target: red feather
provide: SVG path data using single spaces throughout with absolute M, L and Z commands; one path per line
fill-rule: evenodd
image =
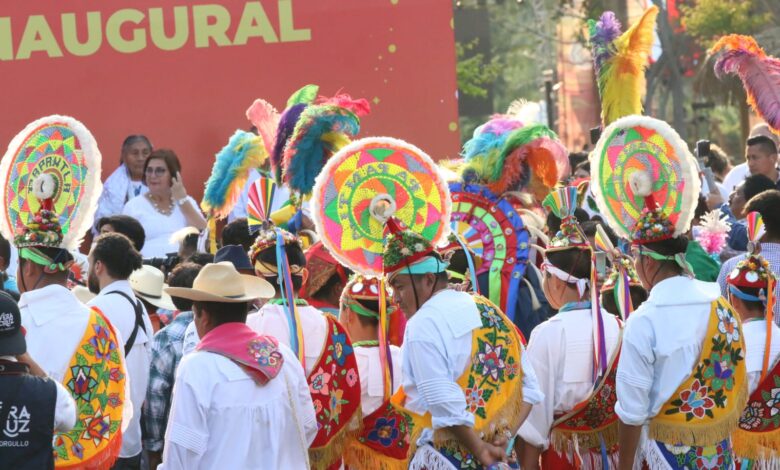
M 276 134 L 280 118 L 280 114 L 273 105 L 262 99 L 258 99 L 246 110 L 246 116 L 256 129 L 263 142 L 263 145 L 268 155 L 272 154 L 276 139 Z
M 747 101 L 754 111 L 761 116 L 775 133 L 780 133 L 780 60 L 766 55 L 764 51 L 752 37 L 740 35 L 728 35 L 721 38 L 710 50 L 710 54 L 720 53 L 714 68 L 716 74 L 719 78 L 726 74 L 737 74 L 743 83 L 747 96 Z
M 332 104 L 347 109 L 359 117 L 367 116 L 370 112 L 370 106 L 367 100 L 363 99 L 353 99 L 349 94 L 338 94 L 332 97 L 327 97 L 321 96 L 316 100 L 316 104 Z

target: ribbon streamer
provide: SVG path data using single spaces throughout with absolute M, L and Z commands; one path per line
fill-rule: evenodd
M 284 250 L 284 241 L 282 233 L 279 229 L 276 229 L 277 238 L 276 241 L 276 253 L 278 276 L 277 278 L 281 293 L 282 304 L 287 315 L 290 332 L 291 349 L 295 352 L 305 371 L 305 360 L 303 334 L 300 325 L 300 319 L 296 303 L 294 297 L 294 291 L 288 259 Z
M 383 396 L 384 400 L 388 400 L 392 394 L 393 374 L 392 356 L 390 350 L 390 345 L 388 339 L 388 321 L 386 291 L 384 278 L 380 278 L 379 287 L 379 329 L 378 333 L 380 360 L 383 373 Z

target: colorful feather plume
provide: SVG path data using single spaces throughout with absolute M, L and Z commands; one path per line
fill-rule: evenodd
M 312 104 L 315 100 L 318 94 L 319 90 L 319 86 L 311 84 L 304 86 L 291 95 L 287 102 L 286 106 L 288 109 L 296 105 L 303 104 L 307 105 Z
M 281 184 L 283 168 L 283 159 L 284 151 L 288 141 L 293 134 L 296 125 L 301 115 L 308 105 L 306 104 L 296 104 L 284 111 L 281 116 L 276 134 L 275 144 L 271 156 L 271 162 L 272 174 L 277 184 Z
M 546 126 L 541 124 L 534 124 L 513 131 L 509 134 L 496 158 L 478 162 L 474 166 L 478 174 L 482 175 L 488 186 L 495 194 L 502 194 L 508 191 L 527 188 L 538 200 L 542 200 L 569 169 L 568 152 L 558 139 L 556 134 Z
M 564 219 L 573 216 L 574 213 L 578 206 L 578 197 L 577 188 L 573 186 L 565 186 L 551 192 L 547 195 L 543 202 L 543 206 L 552 212 L 557 218 Z
M 727 74 L 737 74 L 741 80 L 747 95 L 747 102 L 757 114 L 761 116 L 775 133 L 780 133 L 780 60 L 767 55 L 751 36 L 735 35 L 726 35 L 716 42 L 710 50 L 710 54 L 721 53 L 716 62 L 714 68 L 715 73 L 719 78 Z
M 353 99 L 349 94 L 338 94 L 332 97 L 319 97 L 315 102 L 315 104 L 333 105 L 347 109 L 359 117 L 366 117 L 370 112 L 370 106 L 368 101 L 364 99 Z
M 727 237 L 730 231 L 731 227 L 726 215 L 722 213 L 720 209 L 716 209 L 708 212 L 701 217 L 699 224 L 694 232 L 694 237 L 696 240 L 709 255 L 719 255 L 726 246 L 727 242 Z
M 329 158 L 336 152 L 351 141 L 360 129 L 359 118 L 349 110 L 335 105 L 311 105 L 302 112 L 284 152 L 283 165 L 283 179 L 293 191 L 297 191 L 302 196 L 308 195 L 314 187 L 315 180 Z
M 247 216 L 248 226 L 250 233 L 255 233 L 263 227 L 267 222 L 271 215 L 270 211 L 276 189 L 276 184 L 271 178 L 264 176 L 260 176 L 250 187 L 248 192 L 247 211 Z
M 280 114 L 274 106 L 262 99 L 258 99 L 246 110 L 246 117 L 257 130 L 257 132 L 261 139 L 267 155 L 272 154 L 276 139 L 276 134 L 280 119 Z
M 256 135 L 246 131 L 238 130 L 233 135 L 226 146 L 218 153 L 205 189 L 201 207 L 211 218 L 223 218 L 227 216 L 236 203 L 245 184 L 251 169 L 259 167 L 264 163 L 268 156 L 261 139 Z
M 497 159 L 501 149 L 509 133 L 522 127 L 523 125 L 520 121 L 508 115 L 494 115 L 488 122 L 476 128 L 471 139 L 465 143 L 462 151 L 462 155 L 467 162 L 478 158 Z
M 766 234 L 764 223 L 761 214 L 758 212 L 754 211 L 747 214 L 746 218 L 747 226 L 747 230 L 748 240 L 754 244 L 760 241 L 760 239 Z
M 629 115 L 641 115 L 643 110 L 642 99 L 646 89 L 645 72 L 654 40 L 653 31 L 659 10 L 656 6 L 652 6 L 644 12 L 641 18 L 624 33 L 620 34 L 620 25 L 613 12 L 605 12 L 598 22 L 589 21 L 589 32 L 596 76 L 602 107 L 602 120 L 604 127 L 621 117 Z

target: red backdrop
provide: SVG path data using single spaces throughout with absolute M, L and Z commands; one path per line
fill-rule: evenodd
M 363 120 L 362 136 L 385 135 L 402 138 L 423 148 L 434 158 L 455 157 L 458 147 L 455 60 L 451 2 L 439 0 L 211 0 L 197 1 L 169 0 L 95 1 L 30 0 L 5 2 L 0 17 L 0 85 L 3 111 L 0 115 L 0 145 L 5 146 L 28 122 L 47 114 L 66 114 L 83 121 L 96 137 L 103 156 L 103 179 L 118 165 L 120 144 L 127 134 L 148 134 L 155 146 L 173 148 L 183 161 L 185 181 L 190 193 L 200 198 L 215 155 L 235 129 L 250 126 L 243 113 L 255 98 L 263 97 L 281 110 L 292 91 L 307 83 L 319 83 L 321 93 L 331 95 L 340 90 L 370 100 L 373 112 Z

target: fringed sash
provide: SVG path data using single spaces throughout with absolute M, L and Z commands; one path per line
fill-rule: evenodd
M 472 332 L 472 358 L 469 366 L 456 382 L 465 393 L 467 410 L 475 416 L 474 430 L 485 442 L 491 442 L 509 432 L 514 434 L 520 425 L 520 411 L 523 401 L 522 392 L 521 339 L 513 325 L 498 307 L 482 296 L 472 294 L 480 315 L 482 326 Z M 473 457 L 448 431 L 436 430 L 433 444 L 440 458 L 445 458 L 458 468 L 481 468 Z M 416 451 L 415 444 L 422 429 L 431 427 L 431 415 L 426 413 L 411 438 L 412 450 L 410 457 Z M 405 397 L 401 390 L 390 400 L 400 407 Z M 437 465 L 432 461 L 421 463 L 428 468 L 433 468 Z
M 332 315 L 324 315 L 328 324 L 328 333 L 324 347 L 319 359 L 308 379 L 318 427 L 318 432 L 309 450 L 310 461 L 315 470 L 326 469 L 340 461 L 348 435 L 359 431 L 361 416 L 361 389 L 356 358 L 347 333 L 343 326 Z
M 738 427 L 732 434 L 733 445 L 735 453 L 739 457 L 754 460 L 759 460 L 766 464 L 772 463 L 773 465 L 763 465 L 767 468 L 780 468 L 780 361 L 778 361 L 750 397 L 746 406 L 739 420 Z
M 594 389 L 588 398 L 554 421 L 551 433 L 551 445 L 554 451 L 561 455 L 578 468 L 589 469 L 603 468 L 604 461 L 616 463 L 618 438 L 618 418 L 614 410 L 617 399 L 616 392 L 616 375 L 622 341 L 622 331 L 620 339 L 608 365 L 606 374 Z
M 70 362 L 62 383 L 69 391 L 76 402 L 78 413 L 76 425 L 69 433 L 55 433 L 53 449 L 56 469 L 72 469 L 107 470 L 113 465 L 120 451 L 122 439 L 121 431 L 122 411 L 125 398 L 125 372 L 124 364 L 120 356 L 116 334 L 102 313 L 94 306 L 91 311 L 85 332 Z
M 746 370 L 744 359 L 744 341 L 741 324 L 733 309 L 722 297 L 712 303 L 710 318 L 700 358 L 691 376 L 680 385 L 677 390 L 662 407 L 657 416 L 652 419 L 649 426 L 649 437 L 657 441 L 658 448 L 668 450 L 676 455 L 688 454 L 711 449 L 713 457 L 730 459 L 729 436 L 737 426 L 740 415 L 744 409 L 747 395 Z

